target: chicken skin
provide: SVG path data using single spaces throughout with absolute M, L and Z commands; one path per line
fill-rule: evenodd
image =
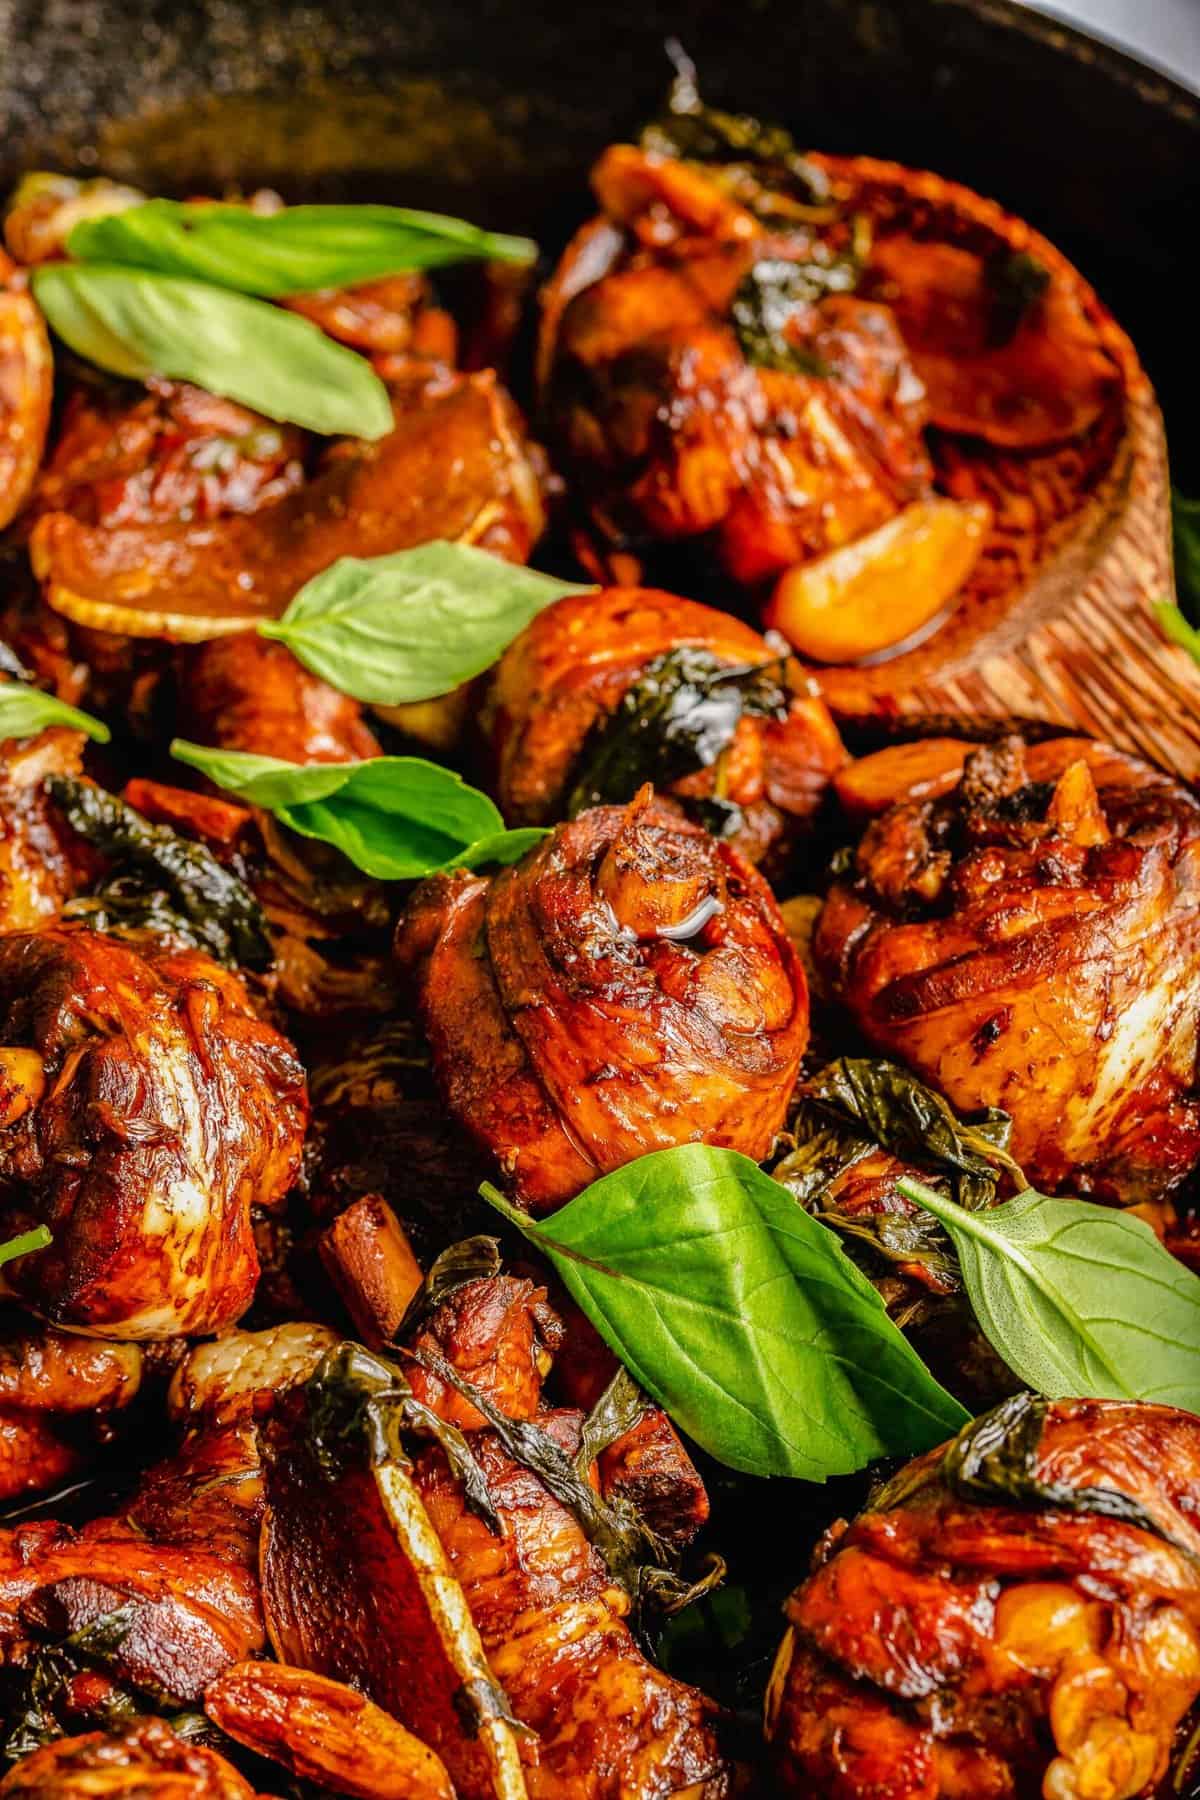
M 165 1721 L 144 1719 L 116 1736 L 99 1731 L 53 1741 L 22 1760 L 0 1781 L 0 1794 L 25 1796 L 25 1800 L 92 1800 L 96 1797 L 126 1796 L 128 1800 L 255 1800 L 255 1791 L 222 1755 L 203 1746 L 180 1739 Z
M 365 1398 L 329 1367 L 274 1417 L 265 1435 L 268 1507 L 264 1546 L 264 1598 L 272 1640 L 284 1658 L 354 1682 L 428 1740 L 443 1758 L 462 1800 L 658 1800 L 674 1794 L 712 1800 L 729 1793 L 729 1771 L 715 1740 L 712 1710 L 699 1694 L 653 1668 L 637 1649 L 625 1620 L 630 1601 L 567 1505 L 554 1498 L 534 1468 L 521 1464 L 444 1371 L 451 1369 L 471 1384 L 468 1397 L 539 1430 L 568 1457 L 578 1446 L 581 1414 L 549 1409 L 541 1399 L 547 1327 L 544 1290 L 500 1276 L 473 1282 L 454 1293 L 452 1317 L 437 1309 L 403 1365 L 416 1401 L 460 1426 L 488 1496 L 489 1523 L 437 1446 L 420 1449 L 413 1464 L 402 1529 L 387 1507 L 403 1490 L 387 1481 L 390 1454 L 373 1426 L 374 1456 L 361 1457 L 345 1428 Z M 519 1763 L 462 1721 L 479 1706 L 485 1719 L 520 1721 Z M 448 1656 L 465 1655 L 471 1641 L 478 1659 L 472 1689 L 451 1701 Z M 331 1506 L 350 1525 L 351 1554 L 340 1550 L 327 1529 Z M 449 1648 L 444 1624 L 464 1602 L 467 1615 Z M 428 1603 L 431 1579 L 441 1596 L 436 1621 Z M 487 1321 L 481 1334 L 469 1321 L 478 1307 Z
M 807 986 L 768 887 L 735 851 L 657 804 L 648 787 L 626 807 L 597 807 L 557 830 L 518 864 L 495 877 L 437 876 L 417 892 L 398 935 L 398 957 L 414 974 L 437 1077 L 450 1110 L 491 1153 L 517 1202 L 535 1213 L 550 1212 L 598 1176 L 652 1150 L 701 1139 L 763 1158 L 781 1125 L 808 1033 Z
M 77 623 L 142 636 L 194 643 L 278 615 L 303 584 L 341 556 L 374 557 L 438 538 L 463 539 L 523 562 L 544 526 L 539 482 L 513 403 L 489 371 L 465 377 L 441 372 L 392 390 L 396 427 L 376 444 L 347 439 L 326 451 L 321 467 L 305 484 L 249 516 L 229 515 L 206 524 L 175 518 L 165 523 L 91 524 L 67 511 L 43 513 L 31 533 L 31 557 L 50 604 Z
M 203 954 L 144 941 L 140 949 L 85 929 L 56 926 L 0 938 L 0 1035 L 9 1051 L 34 1052 L 40 1063 L 28 1106 L 0 1131 L 0 1198 L 7 1235 L 45 1222 L 54 1234 L 51 1246 L 6 1268 L 10 1290 L 50 1322 L 108 1337 L 147 1339 L 218 1331 L 236 1321 L 252 1299 L 259 1269 L 250 1223 L 251 1206 L 271 1208 L 282 1200 L 297 1170 L 307 1111 L 303 1073 L 288 1042 L 255 1015 L 241 980 Z
M 734 197 L 719 168 L 703 168 L 629 145 L 608 150 L 592 174 L 603 215 L 575 236 L 544 294 L 540 359 L 551 437 L 586 501 L 598 540 L 612 545 L 705 536 L 732 579 L 749 587 L 869 532 L 928 490 L 932 471 L 923 445 L 924 393 L 889 310 L 846 291 L 858 277 L 849 241 L 829 245 L 824 226 L 761 217 Z
M 903 1061 L 963 1111 L 994 1105 L 1013 1115 L 1011 1153 L 1033 1185 L 1135 1204 L 1165 1198 L 1200 1160 L 1200 1106 L 1195 1095 L 1200 979 L 1196 929 L 1200 874 L 1200 806 L 1186 788 L 1138 760 L 1087 739 L 1060 739 L 1029 746 L 1015 739 L 982 749 L 944 743 L 932 759 L 881 751 L 869 778 L 860 767 L 847 782 L 874 810 L 848 875 L 835 882 L 817 925 L 814 954 L 830 987 L 870 1045 Z M 891 769 L 895 803 L 885 809 Z M 924 796 L 908 798 L 910 779 Z
M 27 740 L 0 743 L 0 931 L 33 930 L 56 917 L 64 903 L 77 888 L 88 855 L 64 821 L 45 790 L 47 775 L 79 775 L 84 745 L 82 734 L 56 727 Z
M 0 247 L 0 530 L 8 525 L 26 503 L 34 487 L 48 429 L 53 391 L 53 361 L 46 324 L 26 285 L 23 274 Z
M 1047 1800 L 1127 1800 L 1156 1791 L 1167 1772 L 1177 1727 L 1200 1694 L 1200 1540 L 1194 1523 L 1200 1470 L 1200 1420 L 1182 1411 L 1148 1404 L 1071 1400 L 1050 1404 L 1020 1394 L 896 1476 L 853 1524 L 833 1527 L 817 1554 L 814 1571 L 787 1602 L 788 1630 L 772 1676 L 766 1711 L 778 1793 L 842 1800 L 1004 1800 L 1040 1794 Z
M 0 1501 L 50 1487 L 86 1467 L 87 1434 L 72 1432 L 72 1424 L 96 1425 L 130 1404 L 139 1391 L 143 1357 L 137 1344 L 108 1343 L 50 1330 L 23 1326 L 0 1338 Z
M 650 777 L 684 808 L 716 800 L 730 815 L 724 836 L 754 862 L 812 818 L 845 752 L 828 710 L 795 666 L 786 666 L 759 633 L 726 614 L 656 590 L 615 588 L 564 599 L 544 610 L 508 649 L 495 672 L 486 707 L 500 809 L 512 825 L 547 824 L 596 800 L 586 790 L 599 753 L 617 754 L 616 732 L 627 722 L 630 745 L 615 781 L 606 778 L 604 800 L 626 800 Z M 668 787 L 662 769 L 673 752 L 682 758 L 681 774 Z M 700 720 L 712 731 L 711 743 L 697 730 Z M 640 730 L 644 749 L 639 759 L 635 737 Z

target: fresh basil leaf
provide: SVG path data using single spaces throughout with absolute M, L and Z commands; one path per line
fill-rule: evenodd
M 45 1225 L 40 1225 L 28 1231 L 0 1244 L 0 1265 L 48 1246 L 52 1241 L 52 1234 Z
M 1076 1200 L 1048 1197 L 1030 1188 L 991 1210 L 970 1213 L 919 1181 L 901 1178 L 898 1189 L 942 1222 L 958 1254 L 963 1281 L 978 1323 L 993 1348 L 1028 1387 L 1048 1397 L 1105 1397 L 1154 1401 L 1200 1412 L 1200 1279 L 1170 1255 L 1145 1222 L 1118 1210 Z
M 68 255 L 83 261 L 114 263 L 189 277 L 266 298 L 356 285 L 400 272 L 435 268 L 471 260 L 530 263 L 538 251 L 530 239 L 490 233 L 454 217 L 381 205 L 300 205 L 263 215 L 243 206 L 182 203 L 157 199 L 75 225 L 67 241 Z
M 45 264 L 31 275 L 35 296 L 55 332 L 80 356 L 115 374 L 139 380 L 155 375 L 191 382 L 212 393 L 235 400 L 275 420 L 295 423 L 318 433 L 378 439 L 393 429 L 393 413 L 386 389 L 365 358 L 327 338 L 311 321 L 248 297 L 196 281 L 113 265 L 66 263 Z
M 342 558 L 304 585 L 280 619 L 260 624 L 260 634 L 284 642 L 307 668 L 343 692 L 369 704 L 398 705 L 441 696 L 490 667 L 539 612 L 563 596 L 586 591 L 586 584 L 568 583 L 508 562 L 466 545 L 438 541 L 371 559 Z
M 32 737 L 48 727 L 59 726 L 83 732 L 99 743 L 108 742 L 111 734 L 107 726 L 90 715 L 41 690 L 18 681 L 0 679 L 0 741 Z
M 219 750 L 174 739 L 171 754 L 249 804 L 261 806 L 296 833 L 331 844 L 368 875 L 383 881 L 413 880 L 440 870 L 514 862 L 547 833 L 541 827 L 507 831 L 493 802 L 450 770 L 417 757 L 384 757 L 358 762 L 300 765 L 248 753 Z
M 881 1455 L 927 1449 L 958 1429 L 967 1414 L 936 1382 L 888 1317 L 878 1294 L 827 1232 L 749 1159 L 733 1151 L 690 1143 L 644 1156 L 594 1182 L 548 1220 L 534 1222 L 486 1184 L 485 1197 L 552 1261 L 572 1296 L 642 1387 L 710 1454 L 743 1472 L 817 1480 L 854 1471 Z

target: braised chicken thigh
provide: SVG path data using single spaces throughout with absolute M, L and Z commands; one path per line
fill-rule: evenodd
M 814 948 L 820 968 L 870 1044 L 902 1059 L 962 1109 L 1001 1106 L 1014 1117 L 1011 1153 L 1035 1186 L 1088 1192 L 1129 1203 L 1163 1199 L 1200 1159 L 1200 1116 L 1194 1096 L 1200 972 L 1194 953 L 1200 855 L 1200 808 L 1189 790 L 1136 759 L 1089 740 L 1065 738 L 1028 746 L 1015 737 L 991 748 L 946 743 L 919 771 L 904 751 L 879 753 L 870 775 L 856 774 L 848 784 L 856 795 L 871 784 L 876 808 L 846 875 L 834 882 L 818 925 Z M 919 797 L 907 797 L 912 773 Z

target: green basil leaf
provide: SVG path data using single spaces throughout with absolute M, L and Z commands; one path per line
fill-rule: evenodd
M 19 1257 L 46 1247 L 52 1242 L 52 1234 L 45 1225 L 41 1225 L 0 1244 L 0 1266 Z
M 0 740 L 31 738 L 48 727 L 59 726 L 83 732 L 99 743 L 108 742 L 111 734 L 107 726 L 92 716 L 39 689 L 18 681 L 0 680 Z
M 548 1220 L 533 1222 L 487 1184 L 485 1197 L 552 1261 L 569 1292 L 642 1387 L 711 1455 L 743 1472 L 818 1480 L 859 1469 L 881 1454 L 910 1454 L 945 1440 L 968 1416 L 933 1378 L 889 1318 L 876 1291 L 844 1254 L 834 1236 L 801 1210 L 753 1161 L 733 1151 L 692 1143 L 647 1155 L 595 1182 Z
M 239 798 L 272 812 L 279 821 L 297 833 L 331 844 L 368 875 L 384 881 L 416 879 L 440 870 L 515 861 L 547 833 L 539 828 L 506 831 L 495 803 L 452 771 L 418 757 L 385 757 L 348 763 L 299 765 L 264 756 L 214 749 L 174 739 L 172 754 Z
M 280 619 L 261 623 L 260 634 L 284 642 L 307 668 L 343 692 L 369 704 L 399 705 L 443 695 L 488 668 L 541 610 L 563 596 L 587 591 L 585 584 L 563 582 L 464 545 L 439 541 L 371 559 L 342 558 L 304 585 Z
M 902 1178 L 897 1188 L 943 1223 L 958 1253 L 963 1281 L 980 1328 L 999 1355 L 1028 1387 L 1050 1398 L 1102 1397 L 1155 1401 L 1200 1412 L 1200 1279 L 1169 1254 L 1145 1222 L 1121 1211 L 1078 1200 L 1052 1198 L 1029 1188 L 994 1209 L 970 1213 L 918 1181 Z
M 538 251 L 530 239 L 490 233 L 454 217 L 381 205 L 300 205 L 261 215 L 244 206 L 181 203 L 157 199 L 106 216 L 82 221 L 69 233 L 68 254 L 81 261 L 114 263 L 188 277 L 267 298 L 356 285 L 396 273 L 434 268 L 471 260 L 530 263 Z
M 115 374 L 140 380 L 156 375 L 189 382 L 247 406 L 275 420 L 295 423 L 318 433 L 378 439 L 393 429 L 393 413 L 386 389 L 365 358 L 327 338 L 311 321 L 256 300 L 200 282 L 113 265 L 52 263 L 33 271 L 34 295 L 56 333 L 80 356 Z

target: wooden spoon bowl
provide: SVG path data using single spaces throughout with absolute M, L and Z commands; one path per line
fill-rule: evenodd
M 1200 778 L 1200 668 L 1186 652 L 1164 639 L 1153 617 L 1153 603 L 1173 596 L 1166 446 L 1159 406 L 1133 345 L 1074 266 L 1032 227 L 960 184 L 872 157 L 816 157 L 851 194 L 851 204 L 869 217 L 877 243 L 897 234 L 983 254 L 1025 253 L 1068 284 L 1116 371 L 1105 406 L 1080 435 L 1046 448 L 1003 448 L 975 437 L 940 431 L 930 434 L 937 486 L 957 499 L 987 499 L 994 515 L 981 557 L 947 620 L 915 646 L 869 663 L 814 670 L 832 710 L 845 719 L 888 719 L 943 713 L 1047 719 L 1140 751 L 1192 779 Z

